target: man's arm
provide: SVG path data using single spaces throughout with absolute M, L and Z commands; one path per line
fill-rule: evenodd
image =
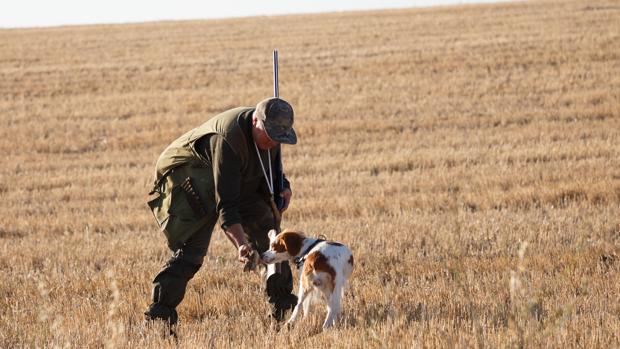
M 211 160 L 213 171 L 215 188 L 216 209 L 222 222 L 222 227 L 226 235 L 229 239 L 237 248 L 240 260 L 245 262 L 245 257 L 250 256 L 252 249 L 248 242 L 241 224 L 241 219 L 238 209 L 240 197 L 241 169 L 240 159 L 223 137 L 216 135 L 212 135 L 209 141 Z
M 237 247 L 239 255 L 239 261 L 245 262 L 250 255 L 253 249 L 246 239 L 244 231 L 241 224 L 237 223 L 226 227 L 224 231 L 226 235 L 233 244 Z
M 276 152 L 274 164 L 273 168 L 275 173 L 274 176 L 274 193 L 276 206 L 281 214 L 288 208 L 292 194 L 292 191 L 290 187 L 290 183 L 286 177 L 283 170 L 281 151 L 281 145 L 279 145 Z
M 212 135 L 209 140 L 210 150 L 209 148 L 214 181 L 214 189 L 216 208 L 224 230 L 233 225 L 241 222 L 241 217 L 239 213 L 239 204 L 241 195 L 240 191 L 241 175 L 241 168 L 240 159 L 223 137 L 219 135 Z
M 282 213 L 287 210 L 288 206 L 289 206 L 292 195 L 292 192 L 290 188 L 286 187 L 279 194 L 282 199 L 283 204 L 281 208 L 279 209 L 281 213 Z

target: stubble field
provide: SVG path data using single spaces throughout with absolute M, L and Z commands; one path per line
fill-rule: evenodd
M 187 347 L 526 347 L 619 347 L 620 337 L 620 4 L 611 1 L 564 1 L 240 19 L 0 31 L 0 310 L 0 347 Z M 295 107 L 299 145 L 284 147 L 285 170 L 295 193 L 283 225 L 344 242 L 353 249 L 357 263 L 338 329 L 320 333 L 321 310 L 291 330 L 276 332 L 269 322 L 259 274 L 243 274 L 233 249 L 220 231 L 216 231 L 204 265 L 190 285 L 179 311 L 181 322 L 176 340 L 162 336 L 162 327 L 144 327 L 142 313 L 149 302 L 150 282 L 170 254 L 145 204 L 158 154 L 177 136 L 227 108 L 253 104 L 271 94 L 271 49 L 280 49 L 280 94 Z

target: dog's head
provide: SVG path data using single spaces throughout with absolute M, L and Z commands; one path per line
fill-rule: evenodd
M 264 263 L 269 264 L 276 263 L 295 258 L 300 252 L 305 238 L 304 233 L 286 230 L 281 233 L 276 235 L 276 231 L 272 229 L 268 234 L 270 241 L 269 250 L 263 253 L 261 257 Z

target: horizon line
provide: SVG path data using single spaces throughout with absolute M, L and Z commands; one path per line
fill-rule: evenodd
M 391 11 L 440 8 L 453 8 L 475 6 L 525 2 L 526 0 L 450 0 L 446 2 L 435 4 L 423 4 L 407 6 L 397 6 L 377 7 L 342 9 L 312 10 L 306 10 L 287 12 L 265 13 L 251 13 L 235 15 L 227 15 L 227 14 L 202 17 L 153 18 L 149 19 L 144 18 L 132 20 L 133 19 L 105 19 L 95 22 L 80 21 L 51 24 L 15 26 L 0 24 L 0 30 L 19 30 L 58 29 L 68 27 L 75 27 L 96 26 L 144 24 L 167 22 L 213 21 L 273 17 L 296 16 L 310 15 L 337 14 L 363 12 Z

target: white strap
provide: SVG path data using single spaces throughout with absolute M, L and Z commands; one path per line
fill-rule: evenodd
M 271 161 L 270 152 L 269 148 L 267 151 L 268 153 L 269 169 L 269 179 L 267 176 L 266 170 L 263 162 L 258 148 L 256 142 L 254 142 L 254 143 L 258 158 L 260 162 L 261 167 L 271 195 L 274 196 L 273 181 L 272 172 Z

